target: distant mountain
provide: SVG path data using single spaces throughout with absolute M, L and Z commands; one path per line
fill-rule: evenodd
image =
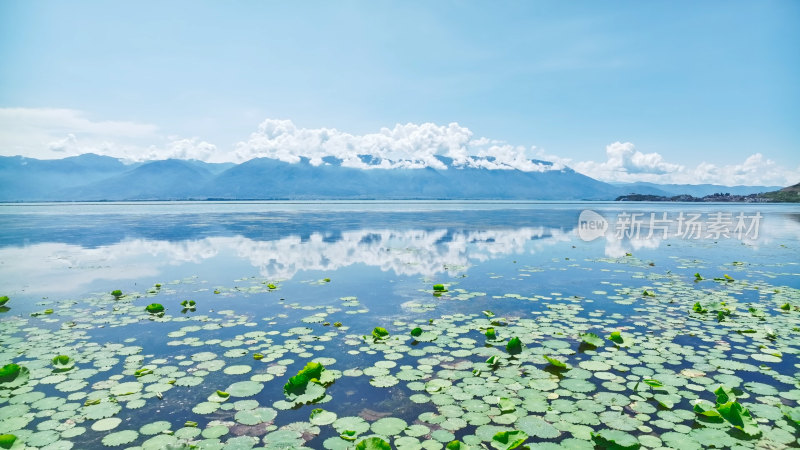
M 634 183 L 611 183 L 626 191 L 625 194 L 634 194 L 663 196 L 667 197 L 681 195 L 689 195 L 695 197 L 702 197 L 720 193 L 728 193 L 734 195 L 746 195 L 776 190 L 781 189 L 781 186 L 726 186 L 710 184 L 700 184 L 696 185 L 686 184 L 659 184 L 644 182 L 636 182 Z
M 74 201 L 250 199 L 276 200 L 347 199 L 494 199 L 517 200 L 610 200 L 633 192 L 667 196 L 695 192 L 689 188 L 706 189 L 710 192 L 726 192 L 743 187 L 660 185 L 645 183 L 614 185 L 598 181 L 567 168 L 555 170 L 549 161 L 531 160 L 531 165 L 538 165 L 542 171 L 522 171 L 511 168 L 489 157 L 471 157 L 467 165 L 456 165 L 452 159 L 440 156 L 436 157 L 446 169 L 422 168 L 383 168 L 388 161 L 368 155 L 358 155 L 362 163 L 376 168 L 365 169 L 343 166 L 341 159 L 326 157 L 322 164 L 314 165 L 305 157 L 295 164 L 268 158 L 253 159 L 240 164 L 214 164 L 193 160 L 165 160 L 128 164 L 114 158 L 90 154 L 56 160 L 41 160 L 19 157 L 0 157 L 0 172 L 3 182 L 0 192 L 0 202 L 32 201 Z
M 770 201 L 779 202 L 792 202 L 796 203 L 800 202 L 800 183 L 795 184 L 795 185 L 783 188 L 777 191 L 767 192 L 761 195 Z
M 87 200 L 178 200 L 191 198 L 197 194 L 199 187 L 206 185 L 214 176 L 210 170 L 197 161 L 187 161 L 170 159 L 144 163 L 128 171 L 111 176 L 76 188 L 68 189 L 63 192 L 63 198 Z
M 3 181 L 0 190 L 0 201 L 33 201 L 64 200 L 69 198 L 64 196 L 64 190 L 84 185 L 118 175 L 134 168 L 138 165 L 126 165 L 116 158 L 91 154 L 83 155 L 56 160 L 41 160 L 17 156 L 13 157 L 0 157 L 0 175 Z

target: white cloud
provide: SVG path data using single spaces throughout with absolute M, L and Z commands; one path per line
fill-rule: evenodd
M 378 132 L 360 135 L 355 135 L 332 128 L 299 128 L 290 120 L 267 119 L 261 123 L 257 131 L 251 134 L 250 139 L 236 144 L 236 161 L 242 161 L 262 157 L 277 159 L 291 163 L 299 162 L 301 157 L 309 158 L 311 164 L 320 165 L 325 157 L 334 157 L 342 160 L 342 166 L 362 168 L 420 168 L 429 167 L 446 170 L 446 166 L 436 156 L 452 158 L 455 166 L 480 167 L 491 169 L 514 169 L 526 171 L 543 171 L 550 167 L 531 162 L 526 148 L 484 138 L 473 139 L 472 131 L 455 123 L 440 125 L 431 123 L 413 124 L 398 124 L 391 128 L 381 128 Z M 376 164 L 367 164 L 360 159 L 358 155 L 371 155 L 381 160 Z
M 784 186 L 794 184 L 800 181 L 800 167 L 794 168 L 782 166 L 758 153 L 749 156 L 743 163 L 719 166 L 708 162 L 701 162 L 695 168 L 667 162 L 659 153 L 643 153 L 635 149 L 634 143 L 626 142 L 615 142 L 606 146 L 606 160 L 602 162 L 588 161 L 576 162 L 572 166 L 576 171 L 597 179 L 610 182 L 632 182 L 641 181 L 666 184 L 692 184 L 751 185 L 769 185 Z
M 157 125 L 127 121 L 95 121 L 90 119 L 81 111 L 69 109 L 49 108 L 0 108 L 0 154 L 10 156 L 18 155 L 43 159 L 61 158 L 87 153 L 93 153 L 136 161 L 155 159 L 175 158 L 213 160 L 219 153 L 214 145 L 195 138 L 184 139 L 162 136 Z
M 339 158 L 344 166 L 363 168 L 447 168 L 436 156 L 452 157 L 454 165 L 489 169 L 533 171 L 560 170 L 568 166 L 579 172 L 602 181 L 619 182 L 647 181 L 656 183 L 746 185 L 790 185 L 800 181 L 800 167 L 786 167 L 756 152 L 740 164 L 720 165 L 703 161 L 693 168 L 667 161 L 658 153 L 642 153 L 631 142 L 615 142 L 606 146 L 606 161 L 578 161 L 546 153 L 535 147 L 514 146 L 499 140 L 475 136 L 471 130 L 458 124 L 410 123 L 381 128 L 378 132 L 356 135 L 330 128 L 302 128 L 287 120 L 267 119 L 246 139 L 226 149 L 196 137 L 162 135 L 157 125 L 127 121 L 92 120 L 79 110 L 52 108 L 0 108 L 0 155 L 19 155 L 50 160 L 89 152 L 134 161 L 165 159 L 195 159 L 210 162 L 240 162 L 259 157 L 273 158 L 292 163 L 308 158 L 313 165 L 325 164 L 324 157 Z M 371 155 L 379 159 L 369 164 L 362 161 L 358 155 Z M 532 162 L 531 158 L 553 162 L 552 167 Z

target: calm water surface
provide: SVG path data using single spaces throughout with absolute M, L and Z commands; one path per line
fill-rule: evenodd
M 796 429 L 781 411 L 798 404 L 797 310 L 779 310 L 784 303 L 800 306 L 800 207 L 790 205 L 607 203 L 405 202 L 380 203 L 190 202 L 186 203 L 27 204 L 0 205 L 0 295 L 11 297 L 0 317 L 3 330 L 2 365 L 12 361 L 31 369 L 26 385 L 0 391 L 0 433 L 13 433 L 35 448 L 106 448 L 109 434 L 124 441 L 119 448 L 190 444 L 213 448 L 276 448 L 283 447 L 344 448 L 353 444 L 338 437 L 342 430 L 362 427 L 346 421 L 316 424 L 308 418 L 312 409 L 319 408 L 368 424 L 356 436 L 382 435 L 400 448 L 440 448 L 452 438 L 488 446 L 495 431 L 526 429 L 531 442 L 591 449 L 591 431 L 616 429 L 636 438 L 644 448 L 694 446 L 703 440 L 697 429 L 718 431 L 745 448 L 797 446 Z M 725 423 L 696 424 L 691 402 L 697 399 L 714 400 L 713 389 L 721 384 L 733 385 L 763 432 L 747 439 Z M 339 376 L 319 403 L 289 407 L 281 386 L 308 362 L 320 359 Z M 209 412 L 196 408 L 218 389 L 249 379 L 264 385 L 258 392 L 231 399 Z M 592 209 L 609 223 L 605 235 L 588 242 L 580 237 L 579 216 Z M 628 331 L 633 346 L 607 344 L 596 349 L 580 345 L 580 333 L 593 332 L 603 337 L 616 330 Z M 526 352 L 492 369 L 483 362 L 492 351 L 505 354 L 505 344 L 513 334 L 521 337 Z M 666 385 L 669 408 L 633 384 L 648 376 Z M 76 368 L 55 373 L 49 358 L 69 353 Z M 562 373 L 550 369 L 542 354 L 561 358 L 573 369 Z M 385 342 L 368 338 L 376 325 L 386 328 L 397 341 Z M 700 221 L 699 239 L 687 234 L 681 215 Z M 418 342 L 408 332 L 418 326 L 438 339 Z M 667 227 L 648 239 L 651 212 Z M 161 317 L 148 315 L 143 307 L 156 301 L 167 308 Z M 641 229 L 619 225 L 631 213 L 640 213 Z M 499 341 L 486 343 L 483 332 L 489 325 L 498 330 Z M 393 429 L 388 416 L 422 427 Z M 95 400 L 116 405 L 105 411 L 87 410 Z M 516 404 L 515 411 L 497 409 L 501 396 Z M 241 411 L 261 411 L 263 421 L 235 415 Z M 690 313 L 696 300 L 708 305 L 706 314 Z M 433 296 L 432 284 L 445 284 L 449 292 Z M 583 417 L 584 400 L 601 406 Z M 729 368 L 719 365 L 725 358 L 743 364 Z M 767 314 L 766 321 L 747 311 L 752 307 Z M 740 213 L 750 228 L 736 230 Z M 130 394 L 113 386 L 133 382 Z M 180 307 L 183 300 L 195 300 L 194 310 Z M 767 334 L 777 326 L 784 334 L 777 339 Z M 156 373 L 135 376 L 140 368 L 152 368 Z M 185 421 L 198 422 L 197 431 L 184 428 Z M 117 288 L 125 294 L 119 300 L 108 294 Z M 469 383 L 488 386 L 472 393 Z M 709 228 L 716 217 L 721 234 Z M 443 389 L 430 380 L 447 380 Z M 169 423 L 143 428 L 155 420 Z M 619 405 L 609 395 L 622 395 Z

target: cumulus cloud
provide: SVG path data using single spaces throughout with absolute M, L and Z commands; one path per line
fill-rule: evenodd
M 617 182 L 647 181 L 655 183 L 745 185 L 790 185 L 800 181 L 800 167 L 786 167 L 756 152 L 740 164 L 720 165 L 704 162 L 692 167 L 667 161 L 660 153 L 639 151 L 632 142 L 616 142 L 606 145 L 605 161 L 577 161 L 547 153 L 533 146 L 525 147 L 486 137 L 476 137 L 470 129 L 458 124 L 410 123 L 381 128 L 373 133 L 353 134 L 333 128 L 302 128 L 289 120 L 267 119 L 248 137 L 227 148 L 222 148 L 201 138 L 164 135 L 156 125 L 129 121 L 93 120 L 79 110 L 52 108 L 0 108 L 0 155 L 17 155 L 45 159 L 61 158 L 87 153 L 93 153 L 134 161 L 166 159 L 195 159 L 208 162 L 241 162 L 260 157 L 272 158 L 295 164 L 305 157 L 314 165 L 327 164 L 327 158 L 336 158 L 346 167 L 377 169 L 402 168 L 433 168 L 443 170 L 448 167 L 439 157 L 451 158 L 453 166 L 534 172 L 572 168 L 579 172 L 602 181 Z M 536 163 L 532 159 L 548 161 L 553 164 Z M 370 155 L 372 159 L 365 161 L 360 155 Z
M 610 181 L 640 181 L 642 175 L 658 176 L 684 170 L 683 166 L 665 162 L 659 153 L 643 153 L 635 149 L 634 145 L 629 142 L 615 142 L 606 146 L 606 161 L 598 163 L 593 161 L 587 161 L 579 162 L 574 165 L 575 170 L 598 179 Z
M 577 162 L 571 165 L 576 171 L 597 179 L 609 182 L 635 182 L 640 181 L 667 184 L 694 184 L 749 185 L 769 185 L 786 186 L 800 181 L 800 167 L 794 168 L 782 166 L 758 153 L 751 155 L 742 163 L 721 166 L 706 162 L 702 162 L 693 167 L 667 162 L 658 152 L 644 153 L 638 150 L 629 142 L 615 142 L 606 146 L 606 160 L 602 162 L 588 161 Z
M 176 138 L 163 136 L 156 125 L 129 121 L 92 120 L 80 111 L 71 109 L 49 108 L 0 108 L 0 154 L 11 156 L 18 155 L 44 159 L 61 158 L 87 153 L 93 153 L 115 157 L 133 161 L 173 158 L 213 160 L 219 153 L 214 145 L 196 138 Z
M 290 120 L 267 119 L 260 124 L 257 131 L 251 134 L 248 140 L 236 144 L 236 160 L 243 161 L 260 157 L 271 158 L 293 163 L 307 157 L 312 165 L 324 165 L 326 156 L 340 159 L 343 166 L 362 168 L 426 168 L 446 169 L 447 167 L 437 156 L 452 158 L 454 166 L 527 171 L 548 171 L 549 166 L 532 162 L 527 155 L 528 149 L 485 138 L 473 139 L 472 131 L 456 123 L 441 126 L 433 123 L 413 124 L 398 124 L 391 128 L 384 127 L 375 133 L 356 135 L 330 128 L 299 128 Z M 374 159 L 368 162 L 362 160 L 359 155 L 371 155 Z

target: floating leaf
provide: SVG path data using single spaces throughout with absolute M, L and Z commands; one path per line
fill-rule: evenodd
M 515 411 L 516 407 L 514 403 L 508 398 L 503 397 L 499 399 L 498 405 L 500 409 L 501 413 L 510 413 Z
M 391 450 L 390 444 L 382 439 L 377 437 L 371 437 L 361 441 L 356 444 L 356 450 Z
M 17 440 L 17 436 L 16 436 L 12 434 L 0 434 L 0 448 L 6 449 L 10 449 L 13 445 L 16 440 Z
M 14 363 L 10 363 L 3 366 L 0 370 L 0 388 L 5 389 L 16 388 L 26 383 L 30 376 L 30 372 L 26 367 L 20 366 Z
M 259 393 L 263 389 L 264 385 L 261 383 L 253 381 L 242 381 L 231 384 L 225 391 L 227 393 L 231 396 L 238 397 L 247 397 L 255 395 Z
M 751 437 L 755 437 L 760 436 L 761 432 L 749 411 L 736 401 L 732 401 L 727 403 L 717 406 L 717 410 L 724 419 L 734 427 L 742 431 L 747 435 Z
M 661 382 L 655 379 L 643 379 L 642 382 L 643 382 L 649 386 L 655 388 L 660 388 L 664 386 Z
M 504 431 L 496 433 L 492 438 L 491 445 L 496 448 L 502 450 L 510 450 L 518 447 L 524 443 L 527 439 L 528 435 L 521 431 L 513 430 L 515 431 Z
M 158 303 L 152 303 L 145 308 L 148 313 L 152 314 L 156 314 L 164 312 L 164 306 Z
M 604 341 L 597 334 L 593 333 L 585 333 L 580 335 L 581 341 L 591 346 L 598 347 L 602 346 Z
M 557 368 L 563 369 L 567 369 L 567 364 L 557 359 L 550 357 L 546 355 L 542 355 L 544 359 L 548 361 L 551 365 Z
M 121 430 L 123 431 L 114 432 L 106 435 L 102 438 L 102 442 L 104 446 L 114 447 L 128 444 L 134 441 L 139 437 L 139 433 L 134 430 Z
M 294 376 L 290 378 L 284 386 L 284 392 L 288 394 L 299 394 L 305 390 L 309 382 L 320 379 L 325 369 L 321 363 L 311 361 Z
M 382 327 L 375 327 L 372 332 L 372 335 L 374 339 L 378 340 L 383 339 L 389 336 L 389 332 L 384 328 Z
M 337 418 L 336 412 L 335 413 L 318 408 L 312 410 L 310 415 L 309 420 L 311 424 L 319 426 L 332 424 Z
M 395 417 L 387 417 L 376 420 L 371 426 L 372 431 L 383 436 L 391 436 L 398 435 L 406 429 L 407 425 L 406 421 Z
M 604 449 L 621 450 L 634 450 L 639 449 L 641 445 L 637 439 L 632 435 L 626 432 L 620 430 L 604 429 L 596 433 L 592 432 L 591 435 L 592 439 L 596 445 Z

